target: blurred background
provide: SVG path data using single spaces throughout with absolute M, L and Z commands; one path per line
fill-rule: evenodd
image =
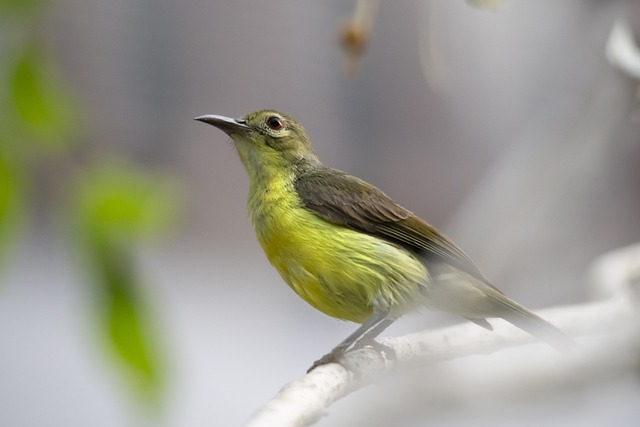
M 356 327 L 315 312 L 286 287 L 259 249 L 244 207 L 248 179 L 226 135 L 191 118 L 208 113 L 237 117 L 262 108 L 278 109 L 302 121 L 324 163 L 366 179 L 451 236 L 498 287 L 532 309 L 586 301 L 585 280 L 590 263 L 600 254 L 640 241 L 640 109 L 637 81 L 608 61 L 604 51 L 614 23 L 622 17 L 639 34 L 640 4 L 635 0 L 474 2 L 437 0 L 380 2 L 362 28 L 369 41 L 361 59 L 347 58 L 339 42 L 357 2 L 155 0 L 0 0 L 0 426 L 224 426 L 240 425 L 285 383 L 301 376 L 308 366 Z M 597 425 L 614 415 L 619 425 L 631 425 L 640 417 L 638 383 L 615 382 L 563 400 L 519 406 L 519 411 L 469 410 L 439 405 L 435 425 L 512 425 L 524 415 L 531 425 Z M 374 418 L 359 418 L 351 403 L 372 393 L 367 391 L 342 401 L 319 425 L 364 425 Z M 442 314 L 426 313 L 400 320 L 389 335 L 460 322 Z

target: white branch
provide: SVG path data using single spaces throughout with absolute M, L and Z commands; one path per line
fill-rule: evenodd
M 634 39 L 633 32 L 628 22 L 623 19 L 618 19 L 614 25 L 610 33 L 606 48 L 606 56 L 610 63 L 624 72 L 631 77 L 636 79 L 640 79 L 640 49 Z
M 533 342 L 533 337 L 503 321 L 492 321 L 494 332 L 488 331 L 473 324 L 468 323 L 432 331 L 426 331 L 395 338 L 385 338 L 380 340 L 384 345 L 392 348 L 396 352 L 394 360 L 388 360 L 383 353 L 367 348 L 347 353 L 339 364 L 330 364 L 319 367 L 299 380 L 289 383 L 269 402 L 256 412 L 248 423 L 249 427 L 293 427 L 309 425 L 317 421 L 332 403 L 358 389 L 374 382 L 393 369 L 418 363 L 422 365 L 433 364 L 471 355 L 491 353 L 506 348 Z M 590 303 L 541 310 L 537 313 L 573 337 L 593 336 L 604 337 L 624 325 L 635 324 L 637 315 L 636 295 L 632 286 L 640 280 L 640 244 L 605 256 L 595 263 L 591 276 L 593 280 L 593 290 L 599 297 L 606 295 L 608 299 Z M 538 368 L 537 378 L 550 368 L 549 364 L 541 364 Z M 594 359 L 600 362 L 602 358 L 596 354 Z M 583 355 L 574 355 L 579 357 L 588 365 Z M 558 359 L 574 357 L 558 355 Z M 563 376 L 556 381 L 568 381 Z M 534 359 L 529 361 L 535 366 Z

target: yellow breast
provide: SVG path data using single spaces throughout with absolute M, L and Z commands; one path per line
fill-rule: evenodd
M 310 305 L 330 316 L 360 323 L 367 319 L 374 309 L 405 311 L 411 303 L 419 298 L 419 287 L 427 282 L 428 274 L 422 263 L 408 251 L 378 238 L 327 222 L 301 206 L 300 201 L 290 181 L 283 179 L 261 184 L 250 191 L 248 206 L 257 237 L 267 257 L 290 287 Z

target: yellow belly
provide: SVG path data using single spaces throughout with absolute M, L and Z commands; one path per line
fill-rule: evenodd
M 421 303 L 419 288 L 427 283 L 428 274 L 423 264 L 413 255 L 402 248 L 372 236 L 326 222 L 290 200 L 293 203 L 262 204 L 251 212 L 258 239 L 267 257 L 290 287 L 308 303 L 329 316 L 361 323 L 369 317 L 374 309 L 400 314 L 413 306 Z

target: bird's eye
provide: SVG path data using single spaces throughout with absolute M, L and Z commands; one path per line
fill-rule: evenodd
M 282 121 L 279 117 L 275 116 L 270 116 L 266 121 L 267 126 L 271 129 L 276 131 L 281 130 L 285 127 Z

